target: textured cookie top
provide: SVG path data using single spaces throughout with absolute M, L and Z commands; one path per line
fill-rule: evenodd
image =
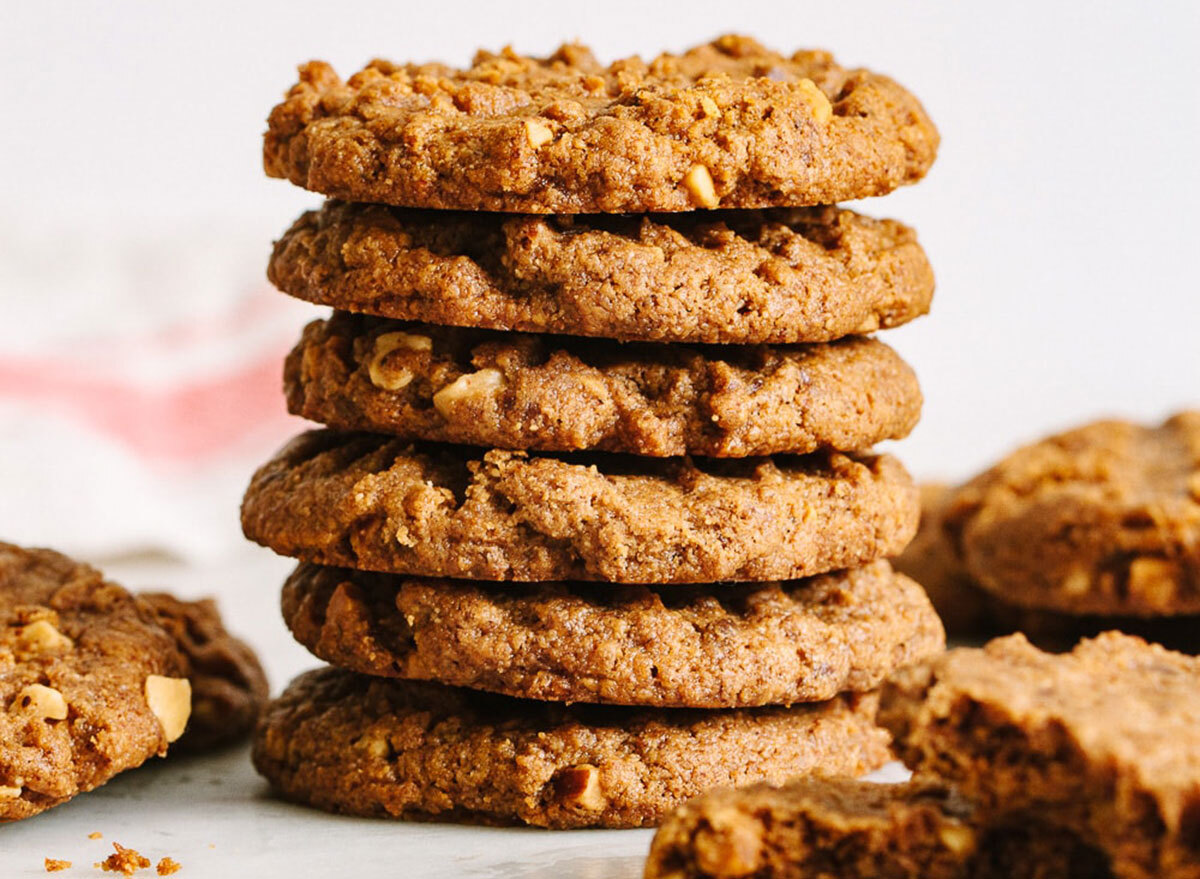
M 462 70 L 440 64 L 400 65 L 377 59 L 345 82 L 323 61 L 301 65 L 299 81 L 270 115 L 263 145 L 266 173 L 341 199 L 428 208 L 551 213 L 680 211 L 698 208 L 804 206 L 883 194 L 921 178 L 935 159 L 939 135 L 917 100 L 891 79 L 865 70 L 845 70 L 823 51 L 800 51 L 787 58 L 745 37 L 728 35 L 679 55 L 664 54 L 647 63 L 634 56 L 603 67 L 584 46 L 566 45 L 546 59 L 523 57 L 510 50 L 478 53 L 471 68 Z
M 795 707 L 711 711 L 637 709 L 527 701 L 409 681 L 385 681 L 327 667 L 298 677 L 269 707 L 256 736 L 254 764 L 285 796 L 333 811 L 365 815 L 564 827 L 652 825 L 687 799 L 714 785 L 776 780 L 817 772 L 833 775 L 859 775 L 887 761 L 886 734 L 873 723 L 875 696 L 842 696 L 830 702 Z
M 186 664 L 171 637 L 158 624 L 150 609 L 116 584 L 106 582 L 96 570 L 48 550 L 22 548 L 0 542 L 0 821 L 24 818 L 61 803 L 158 754 L 182 733 L 190 712 L 190 692 L 185 678 Z
M 372 434 L 314 431 L 298 436 L 255 474 L 243 500 L 242 523 L 246 536 L 283 554 L 323 564 L 397 573 L 491 580 L 602 580 L 633 583 L 669 583 L 793 579 L 852 566 L 900 551 L 915 531 L 919 510 L 916 488 L 893 457 L 820 453 L 813 456 L 734 459 L 650 459 L 608 454 L 547 456 L 448 445 L 414 445 Z
M 747 877 L 837 877 L 841 879 L 960 879 L 978 876 L 966 868 L 977 848 L 973 807 L 946 785 L 933 781 L 889 784 L 818 778 L 797 780 L 781 786 L 760 784 L 738 789 L 719 789 L 704 794 L 672 813 L 655 834 L 644 873 L 645 879 L 743 879 Z
M 475 330 L 400 322 L 336 313 L 331 320 L 312 322 L 286 361 L 284 381 L 290 412 L 334 427 L 387 433 L 405 438 L 513 449 L 564 451 L 596 449 L 657 457 L 691 454 L 736 457 L 784 452 L 806 453 L 825 448 L 852 451 L 907 435 L 919 417 L 922 396 L 914 373 L 890 348 L 872 339 L 851 339 L 825 345 L 774 348 L 729 346 L 693 348 Z
M 1129 876 L 1176 875 L 1165 867 L 1185 862 L 1200 870 L 1195 830 L 1200 808 L 1200 658 L 1185 656 L 1130 636 L 1111 633 L 1081 643 L 1069 654 L 1041 653 L 1020 634 L 996 640 L 982 649 L 961 648 L 897 673 L 884 688 L 880 720 L 894 735 L 898 754 L 910 767 L 956 783 L 968 797 L 990 809 L 1029 810 L 1086 836 L 1113 857 L 1115 867 L 1126 864 Z
M 896 668 L 940 652 L 944 647 L 942 628 L 920 587 L 880 561 L 852 571 L 782 584 L 654 587 L 572 583 L 486 585 L 468 581 L 418 580 L 302 564 L 288 580 L 283 593 L 284 617 L 296 638 L 319 657 L 340 667 L 372 675 L 424 679 L 542 700 L 684 707 L 740 707 L 826 700 L 843 691 L 869 691 Z
M 1101 421 L 1051 437 L 1016 452 L 957 491 L 946 514 L 945 527 L 973 580 L 1011 604 L 1081 613 L 1157 616 L 1200 612 L 1200 410 L 1181 413 L 1153 428 L 1120 421 Z
M 138 596 L 152 608 L 159 622 L 175 639 L 187 661 L 187 673 L 192 689 L 192 711 L 186 732 L 175 747 L 188 751 L 203 751 L 221 747 L 243 738 L 252 730 L 269 696 L 268 681 L 257 656 L 250 645 L 228 633 L 214 600 L 183 601 L 167 593 L 143 593 Z
M 824 341 L 902 324 L 927 312 L 934 289 L 933 272 L 912 230 L 894 221 L 871 219 L 837 207 L 762 212 L 757 211 L 623 217 L 553 217 L 424 211 L 334 202 L 302 215 L 275 245 L 267 275 L 280 290 L 310 302 L 381 316 L 450 325 L 663 342 L 782 344 Z

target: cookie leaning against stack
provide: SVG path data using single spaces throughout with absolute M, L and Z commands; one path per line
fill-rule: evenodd
M 376 62 L 344 82 L 326 65 L 312 62 L 270 118 L 263 151 L 267 172 L 337 199 L 299 218 L 275 246 L 268 277 L 285 293 L 338 310 L 309 326 L 284 366 L 289 409 L 329 427 L 299 436 L 253 476 L 241 516 L 246 536 L 302 562 L 283 589 L 284 617 L 298 640 L 335 667 L 300 676 L 268 710 L 254 749 L 256 766 L 285 796 L 335 812 L 561 827 L 651 825 L 704 788 L 809 773 L 858 776 L 887 760 L 886 735 L 875 725 L 876 687 L 891 671 L 941 651 L 945 634 L 923 591 L 884 562 L 914 535 L 917 493 L 898 461 L 866 450 L 909 433 L 922 403 L 914 374 L 887 346 L 864 335 L 926 313 L 933 275 L 911 229 L 831 206 L 918 180 L 934 159 L 938 135 L 916 100 L 886 76 L 842 69 L 821 51 L 780 56 L 743 37 L 725 37 L 680 55 L 599 65 L 585 48 L 567 45 L 548 59 L 480 53 L 469 70 Z

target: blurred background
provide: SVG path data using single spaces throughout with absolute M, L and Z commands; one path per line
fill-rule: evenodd
M 0 497 L 0 534 L 7 540 L 53 546 L 103 564 L 138 586 L 161 582 L 182 592 L 214 592 L 245 609 L 280 647 L 267 659 L 278 676 L 300 660 L 278 623 L 277 588 L 289 565 L 243 543 L 238 525 L 239 497 L 253 468 L 301 424 L 285 414 L 279 387 L 281 358 L 315 310 L 269 290 L 263 271 L 272 240 L 317 197 L 261 174 L 260 139 L 267 113 L 291 83 L 297 62 L 322 57 L 347 76 L 373 56 L 466 63 L 478 46 L 549 54 L 562 40 L 586 40 L 601 59 L 685 48 L 725 31 L 746 32 L 783 51 L 815 46 L 831 49 L 841 62 L 890 73 L 920 96 L 943 133 L 941 156 L 924 184 L 857 207 L 916 226 L 940 282 L 931 316 L 884 336 L 916 367 L 928 399 L 920 427 L 897 450 L 918 477 L 964 478 L 1016 444 L 1104 413 L 1149 420 L 1200 400 L 1197 208 L 1200 203 L 1200 5 L 1192 3 L 966 3 L 535 2 L 206 2 L 10 3 L 2 3 L 0 68 L 5 120 L 0 130 Z

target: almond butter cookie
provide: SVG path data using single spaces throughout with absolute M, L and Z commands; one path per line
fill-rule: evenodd
M 253 755 L 256 768 L 287 798 L 334 812 L 368 816 L 494 824 L 523 823 L 552 828 L 651 826 L 691 797 L 714 785 L 789 778 L 812 773 L 856 776 L 875 769 L 888 759 L 887 735 L 873 723 L 876 694 L 841 696 L 829 702 L 785 708 L 717 710 L 660 710 L 534 702 L 426 683 L 379 679 L 327 667 L 298 677 L 270 706 L 258 730 Z
M 1200 410 L 1177 414 L 1159 426 L 1148 427 L 1121 421 L 1100 421 L 1048 438 L 1017 451 L 957 491 L 945 513 L 944 527 L 970 578 L 1008 604 L 1074 613 L 1155 617 L 1200 613 Z
M 953 785 L 988 814 L 1022 813 L 1028 822 L 1058 825 L 1107 855 L 1114 875 L 1133 879 L 1196 879 L 1200 871 L 1200 661 L 1119 633 L 1107 633 L 1060 655 L 1042 653 L 1019 634 L 996 640 L 981 649 L 960 648 L 897 672 L 883 688 L 879 720 L 893 734 L 898 755 L 916 773 L 935 776 Z
M 1135 635 L 1175 650 L 1193 654 L 1200 653 L 1200 615 L 1136 617 L 1126 615 L 1084 614 L 1031 608 L 1007 603 L 999 596 L 980 587 L 969 577 L 943 525 L 944 514 L 956 490 L 942 484 L 922 484 L 920 488 L 922 510 L 918 533 L 905 550 L 892 561 L 895 569 L 917 581 L 923 586 L 945 627 L 948 638 L 970 642 L 1021 631 L 1036 646 L 1057 652 L 1071 649 L 1079 640 L 1113 630 Z
M 734 457 L 824 449 L 855 450 L 907 435 L 918 420 L 922 399 L 915 374 L 888 346 L 874 340 L 858 338 L 804 347 L 735 347 L 693 348 L 487 331 L 407 323 L 337 313 L 329 320 L 310 323 L 285 365 L 285 384 L 290 412 L 333 427 L 381 432 L 406 438 L 503 448 L 552 451 L 601 450 L 659 457 L 689 454 Z
M 25 549 L 0 542 L 0 822 L 26 818 L 62 803 L 165 751 L 183 733 L 192 708 L 186 664 L 172 637 L 160 626 L 151 608 L 92 568 L 46 549 Z
M 242 504 L 242 524 L 246 536 L 284 555 L 322 564 L 395 573 L 488 580 L 602 580 L 629 583 L 700 583 L 794 579 L 852 566 L 899 552 L 915 533 L 919 511 L 918 493 L 901 465 L 892 457 L 835 453 L 738 459 L 651 459 L 609 454 L 541 455 L 435 444 L 415 445 L 377 435 L 323 430 L 300 434 L 254 475 Z
M 446 325 L 601 337 L 632 341 L 738 344 L 786 344 L 825 341 L 903 324 L 928 312 L 934 289 L 933 271 L 912 230 L 894 221 L 871 219 L 834 206 L 810 209 L 643 216 L 534 216 L 439 212 L 333 202 L 301 216 L 275 245 L 267 275 L 281 291 L 304 300 L 360 313 Z
M 880 195 L 921 179 L 935 159 L 939 135 L 917 99 L 891 79 L 865 70 L 842 69 L 826 51 L 800 51 L 785 57 L 746 37 L 727 35 L 679 55 L 663 54 L 648 63 L 634 56 L 602 67 L 585 46 L 565 45 L 546 59 L 480 51 L 469 69 L 375 61 L 344 82 L 326 62 L 301 65 L 299 80 L 270 115 L 263 145 L 266 174 L 342 199 L 429 208 L 550 213 L 682 211 L 703 208 L 794 207 Z
M 301 564 L 283 589 L 283 617 L 297 639 L 323 660 L 350 670 L 377 676 L 427 680 L 541 700 L 675 707 L 720 708 L 823 701 L 845 691 L 863 692 L 876 688 L 891 671 L 944 650 L 943 629 L 919 586 L 879 561 L 858 569 L 784 583 L 657 587 L 578 583 L 494 584 L 445 580 L 422 580 Z

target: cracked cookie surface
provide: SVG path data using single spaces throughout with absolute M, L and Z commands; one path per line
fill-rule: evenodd
M 660 710 L 534 702 L 416 682 L 376 679 L 328 667 L 300 676 L 270 705 L 256 736 L 254 765 L 285 797 L 335 812 L 368 816 L 497 824 L 523 823 L 555 828 L 652 826 L 677 806 L 708 787 L 787 778 L 812 773 L 858 776 L 888 760 L 887 737 L 873 722 L 876 694 L 841 696 L 829 702 L 791 707 L 707 711 L 683 709 Z
M 741 36 L 727 35 L 678 55 L 662 54 L 648 63 L 634 56 L 603 67 L 585 46 L 565 45 L 547 59 L 520 56 L 508 48 L 499 53 L 478 52 L 470 69 L 457 69 L 441 64 L 397 64 L 377 59 L 344 82 L 328 63 L 314 61 L 300 66 L 299 80 L 270 114 L 263 151 L 266 174 L 342 199 L 429 208 L 544 213 L 640 212 L 826 204 L 885 193 L 921 178 L 935 159 L 939 135 L 918 101 L 888 76 L 840 67 L 826 51 L 799 51 L 788 58 Z
M 246 536 L 282 554 L 321 564 L 395 573 L 487 580 L 601 580 L 630 583 L 703 583 L 795 579 L 848 567 L 899 552 L 915 532 L 919 510 L 917 491 L 901 465 L 893 457 L 836 453 L 739 459 L 649 459 L 609 454 L 545 456 L 458 446 L 415 445 L 377 435 L 323 430 L 300 434 L 254 475 L 242 504 L 242 524 Z
M 820 449 L 855 450 L 907 435 L 919 417 L 922 397 L 914 373 L 890 348 L 875 340 L 855 338 L 825 345 L 773 348 L 705 347 L 623 344 L 605 340 L 516 334 L 407 323 L 337 313 L 329 320 L 310 323 L 285 363 L 285 387 L 290 412 L 333 427 L 386 433 L 407 439 L 461 443 L 496 448 L 552 451 L 605 450 L 655 457 L 691 454 L 724 457 L 811 452 Z

